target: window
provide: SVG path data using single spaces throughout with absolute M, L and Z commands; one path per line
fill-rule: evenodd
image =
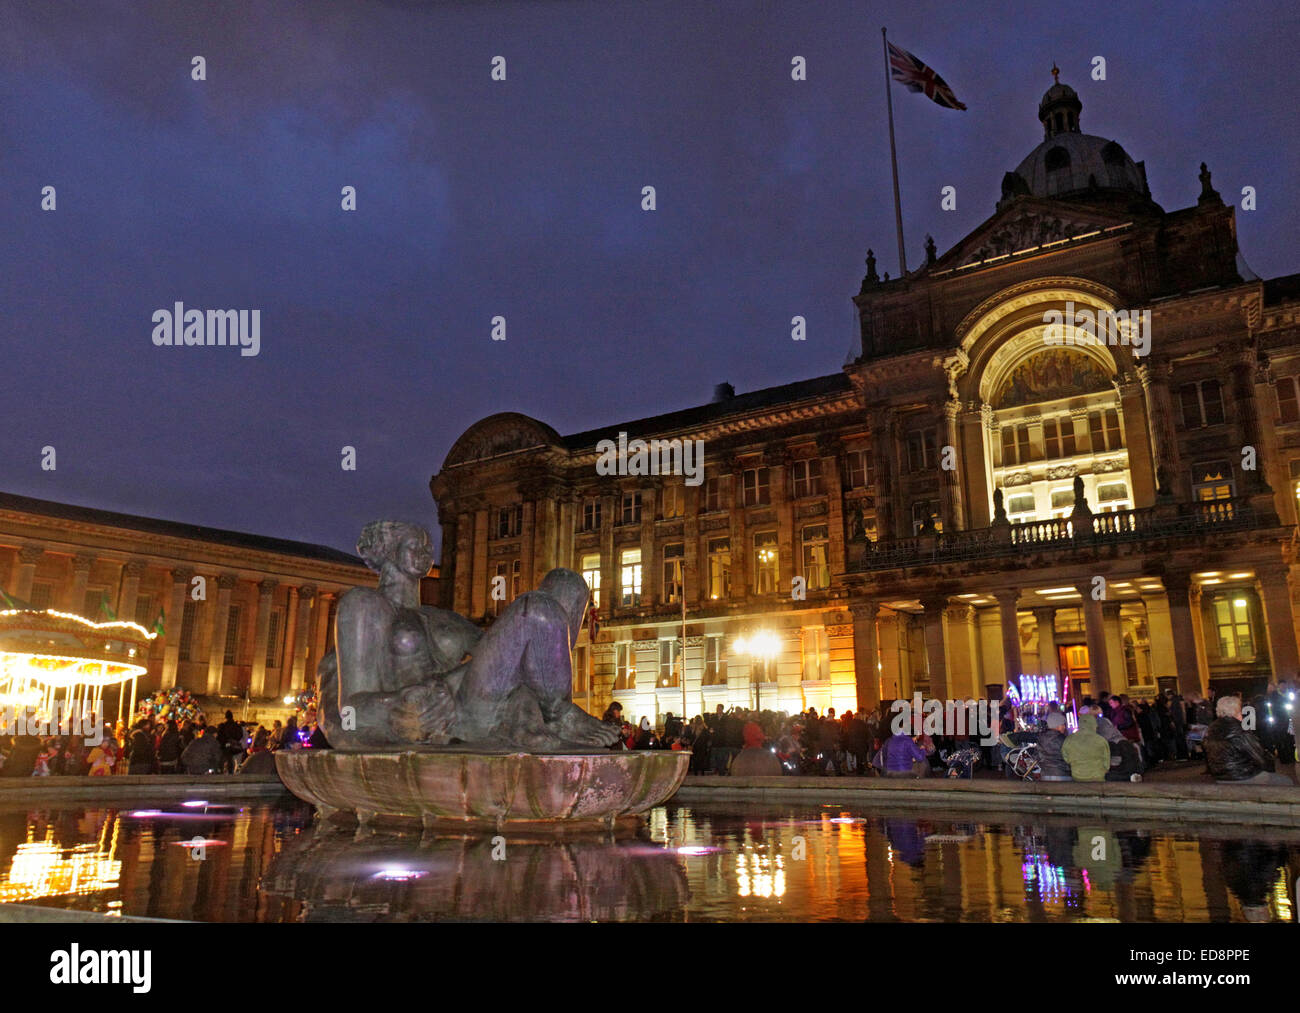
M 1052 518 L 1062 518 L 1069 517 L 1073 510 L 1074 504 L 1074 493 L 1072 488 L 1052 490 L 1050 495 L 1051 513 Z
M 754 534 L 754 586 L 756 594 L 769 594 L 777 591 L 778 579 L 778 556 L 776 532 L 762 532 Z
M 584 696 L 589 693 L 588 664 L 588 647 L 576 647 L 573 656 L 573 682 L 571 697 Z
M 1005 506 L 1009 522 L 1014 523 L 1021 523 L 1030 522 L 1036 519 L 1036 508 L 1035 497 L 1030 493 L 1008 497 Z M 1073 500 L 1071 493 L 1070 504 Z M 1052 501 L 1055 502 L 1055 493 Z
M 680 641 L 675 639 L 669 640 L 659 640 L 659 665 L 657 687 L 674 687 L 679 685 L 678 678 L 678 664 L 681 658 Z
M 664 546 L 663 553 L 663 594 L 665 603 L 675 603 L 681 600 L 683 587 L 684 543 L 672 543 Z
M 1074 456 L 1077 452 L 1073 419 L 1068 416 L 1055 419 L 1048 419 L 1043 422 L 1045 455 L 1048 460 Z
M 595 531 L 600 529 L 602 521 L 602 504 L 600 499 L 594 498 L 584 500 L 583 507 L 582 530 L 587 531 Z
M 86 590 L 83 603 L 82 617 L 96 621 L 103 621 L 108 618 L 104 607 L 111 608 L 111 600 L 106 587 L 93 587 Z
M 506 605 L 516 597 L 520 591 L 521 573 L 521 560 L 499 560 L 495 565 L 495 575 L 489 582 L 489 594 L 490 606 L 494 615 L 499 615 Z M 505 595 L 504 600 L 497 598 L 494 593 L 495 589 L 500 584 Z M 495 578 L 504 578 L 500 582 Z
M 911 431 L 907 438 L 908 461 L 909 471 L 914 472 L 925 470 L 933 466 L 936 460 L 936 434 L 933 428 Z
M 1030 428 L 1029 424 L 1003 426 L 1002 433 L 1003 466 L 1027 463 L 1034 459 Z
M 681 483 L 664 484 L 663 491 L 662 514 L 663 519 L 675 518 L 683 516 L 685 512 L 685 486 Z
M 829 588 L 828 542 L 828 525 L 823 525 L 805 526 L 802 531 L 803 551 L 803 573 L 808 590 Z
M 878 540 L 877 518 L 874 514 L 863 516 L 863 531 L 869 541 L 873 543 Z
M 138 624 L 151 631 L 158 616 L 152 595 L 142 595 L 137 596 L 134 620 Z
M 241 614 L 241 606 L 232 604 L 229 608 L 223 659 L 223 665 L 233 665 L 238 664 L 237 657 L 237 650 L 239 641 Z
M 587 554 L 582 557 L 581 564 L 581 572 L 591 590 L 593 607 L 600 608 L 600 585 L 601 579 L 600 554 Z
M 730 538 L 712 538 L 708 542 L 708 592 L 711 600 L 725 600 L 730 594 L 730 573 L 731 567 Z
M 50 608 L 53 597 L 53 585 L 48 583 L 41 583 L 33 582 L 28 600 L 34 610 L 44 610 Z
M 829 677 L 828 654 L 828 640 L 825 628 L 807 628 L 803 630 L 802 645 L 802 677 L 804 681 L 822 681 Z
M 198 602 L 188 599 L 184 603 L 179 654 L 179 660 L 187 662 L 192 660 L 193 641 L 198 618 Z
M 623 493 L 622 502 L 622 524 L 627 525 L 641 524 L 641 495 L 639 491 Z
M 935 532 L 942 531 L 942 524 L 937 515 L 937 509 L 933 501 L 924 500 L 913 503 L 912 508 L 913 534 L 919 534 L 928 519 L 933 519 Z
M 1103 512 L 1112 512 L 1131 509 L 1127 487 L 1124 482 L 1112 482 L 1098 485 L 1097 490 L 1097 500 Z
M 1300 421 L 1300 397 L 1298 397 L 1298 377 L 1283 377 L 1276 382 L 1276 389 L 1280 413 L 1279 422 L 1284 423 L 1292 423 Z
M 1117 450 L 1123 447 L 1117 409 L 1103 409 L 1089 412 L 1089 426 L 1091 442 L 1092 453 Z
M 622 595 L 621 600 L 623 606 L 636 606 L 640 604 L 642 585 L 642 569 L 641 552 L 639 548 L 623 550 L 621 556 L 621 577 L 620 584 Z
M 716 476 L 706 479 L 703 501 L 703 508 L 705 512 L 719 511 L 724 509 L 724 504 L 722 490 L 723 478 Z
M 1232 498 L 1235 490 L 1230 465 L 1223 461 L 1203 463 L 1194 468 L 1192 474 L 1193 496 L 1195 500 L 1208 501 Z
M 1215 600 L 1214 609 L 1219 641 L 1219 653 L 1221 658 L 1227 660 L 1252 660 L 1255 654 L 1248 602 L 1244 597 L 1231 598 L 1221 597 Z
M 1216 380 L 1207 380 L 1184 385 L 1179 388 L 1179 394 L 1184 426 L 1191 428 L 1196 428 L 1223 424 L 1224 414 L 1220 383 Z
M 273 610 L 269 618 L 268 637 L 265 660 L 266 667 L 272 669 L 279 667 L 280 632 L 282 621 L 282 612 Z
M 844 458 L 844 485 L 848 489 L 868 488 L 874 486 L 874 462 L 871 450 L 860 450 L 847 453 Z
M 635 650 L 635 644 L 628 642 L 616 644 L 616 674 L 614 690 L 619 691 L 625 691 L 634 690 L 636 685 Z
M 724 685 L 727 680 L 727 665 L 723 649 L 724 638 L 720 636 L 710 636 L 705 639 L 705 647 L 703 685 Z
M 522 529 L 522 505 L 517 504 L 510 506 L 504 507 L 497 510 L 496 529 L 496 538 L 518 537 Z
M 1067 149 L 1059 145 L 1051 148 L 1046 154 L 1044 163 L 1047 171 L 1051 172 L 1070 168 L 1071 159 Z M 1063 114 L 1055 113 L 1055 133 L 1061 133 L 1064 129 Z
M 1300 500 L 1300 460 L 1292 460 L 1289 465 L 1293 489 L 1293 494 L 1299 502 Z
M 822 492 L 821 484 L 822 464 L 820 457 L 794 461 L 792 466 L 793 484 L 793 497 L 802 498 L 818 495 Z
M 766 505 L 770 503 L 769 469 L 764 467 L 745 470 L 742 477 L 743 505 L 748 506 Z

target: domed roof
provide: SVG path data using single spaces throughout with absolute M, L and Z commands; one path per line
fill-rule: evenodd
M 1017 167 L 1014 173 L 1025 181 L 1029 194 L 1040 197 L 1051 197 L 1094 188 L 1128 190 L 1140 195 L 1147 194 L 1144 174 L 1119 143 L 1102 137 L 1076 132 L 1064 132 L 1049 137 L 1038 145 Z

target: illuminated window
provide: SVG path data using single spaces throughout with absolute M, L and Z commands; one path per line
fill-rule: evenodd
M 777 536 L 776 532 L 762 532 L 754 535 L 754 586 L 756 594 L 768 594 L 776 592 L 778 583 L 778 563 Z
M 635 645 L 629 642 L 616 644 L 616 674 L 614 690 L 619 691 L 625 691 L 634 690 L 636 686 Z
M 705 649 L 703 681 L 705 685 L 718 685 L 725 684 L 727 680 L 727 666 L 724 651 L 724 638 L 720 636 L 705 637 Z
M 665 639 L 659 641 L 659 666 L 657 686 L 662 687 L 674 687 L 679 685 L 678 678 L 678 666 L 681 656 L 680 641 L 676 639 Z
M 1203 501 L 1226 499 L 1233 497 L 1235 489 L 1230 465 L 1224 461 L 1215 461 L 1199 465 L 1194 468 L 1192 474 L 1193 495 L 1195 499 Z
M 742 476 L 742 484 L 743 504 L 747 506 L 766 505 L 770 503 L 770 492 L 769 469 L 764 467 L 745 470 Z
M 1077 452 L 1076 440 L 1073 420 L 1069 415 L 1055 419 L 1048 419 L 1043 422 L 1045 456 L 1048 460 L 1074 456 Z
M 641 552 L 639 548 L 623 550 L 621 556 L 621 576 L 620 585 L 622 594 L 621 598 L 623 606 L 636 606 L 640 604 L 642 587 L 642 569 Z
M 844 470 L 843 481 L 846 489 L 868 488 L 874 485 L 874 464 L 871 450 L 860 450 L 847 453 L 844 457 Z
M 1279 404 L 1280 422 L 1289 423 L 1300 421 L 1300 397 L 1298 397 L 1298 385 L 1300 378 L 1294 377 L 1282 377 L 1276 383 L 1276 390 Z
M 936 434 L 933 427 L 909 432 L 907 438 L 908 466 L 910 472 L 916 472 L 928 469 L 934 466 L 936 462 Z
M 1004 426 L 1001 431 L 1002 435 L 1003 465 L 1025 464 L 1035 459 L 1031 430 L 1030 424 Z
M 623 493 L 622 502 L 622 525 L 640 524 L 642 504 L 640 491 Z
M 36 610 L 44 610 L 50 608 L 53 600 L 53 585 L 48 583 L 34 582 L 28 597 L 29 604 Z
M 583 512 L 582 531 L 596 531 L 601 527 L 602 519 L 602 504 L 600 499 L 594 498 L 587 498 L 583 504 Z
M 511 506 L 504 507 L 497 510 L 496 533 L 497 538 L 515 537 L 521 534 L 522 526 L 522 505 L 516 504 Z
M 822 490 L 821 486 L 822 464 L 820 457 L 794 461 L 792 466 L 793 484 L 793 498 L 803 498 L 820 494 Z
M 1248 602 L 1245 598 L 1218 597 L 1214 603 L 1214 609 L 1219 641 L 1220 657 L 1226 660 L 1252 660 L 1255 654 Z
M 1184 427 L 1197 428 L 1221 424 L 1225 421 L 1220 381 L 1214 380 L 1205 380 L 1197 383 L 1185 384 L 1178 389 Z
M 1072 513 L 1074 504 L 1074 493 L 1072 488 L 1053 490 L 1050 495 L 1051 511 L 1051 516 L 1055 518 L 1067 517 Z
M 828 539 L 828 525 L 817 525 L 804 527 L 802 531 L 803 555 L 803 572 L 808 590 L 829 588 Z
M 662 494 L 662 517 L 666 519 L 684 516 L 685 508 L 685 486 L 681 483 L 668 483 L 663 486 Z
M 913 503 L 912 510 L 913 534 L 919 534 L 928 520 L 932 520 L 935 532 L 942 532 L 942 523 L 937 514 L 937 508 L 935 502 L 928 500 L 924 500 Z
M 586 695 L 588 688 L 588 650 L 586 646 L 575 648 L 573 655 L 573 683 L 572 696 Z
M 1122 482 L 1113 482 L 1097 485 L 1097 500 L 1103 512 L 1112 512 L 1131 509 L 1128 490 L 1126 484 Z
M 1089 427 L 1091 442 L 1092 453 L 1117 450 L 1123 446 L 1117 409 L 1103 409 L 1089 412 Z
M 495 565 L 494 577 L 489 582 L 489 593 L 490 607 L 494 615 L 499 615 L 506 605 L 518 595 L 521 589 L 521 560 L 499 560 Z M 497 586 L 501 587 L 504 599 L 497 598 L 495 594 Z
M 1022 523 L 1036 520 L 1036 510 L 1035 497 L 1031 494 L 1023 494 L 1007 497 L 1004 504 L 1010 523 Z
M 703 501 L 703 507 L 705 512 L 719 511 L 724 509 L 724 505 L 722 489 L 723 481 L 722 477 L 717 476 L 706 479 Z
M 600 608 L 600 585 L 601 579 L 600 554 L 586 554 L 581 559 L 582 574 L 592 592 L 592 603 L 595 608 Z
M 681 600 L 683 587 L 684 543 L 673 543 L 663 546 L 663 593 L 665 603 L 675 603 Z
M 829 678 L 828 652 L 828 638 L 824 628 L 807 628 L 803 630 L 802 645 L 802 677 L 804 681 L 821 681 Z
M 711 600 L 725 600 L 730 594 L 730 571 L 731 567 L 730 538 L 711 538 L 708 543 L 708 592 Z
M 1300 460 L 1292 460 L 1289 465 L 1293 488 L 1293 493 L 1299 501 L 1300 499 Z

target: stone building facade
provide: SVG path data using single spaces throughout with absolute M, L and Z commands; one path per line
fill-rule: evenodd
M 38 609 L 53 608 L 101 621 L 111 614 L 152 629 L 162 613 L 164 634 L 154 639 L 137 693 L 181 686 L 204 698 L 209 710 L 221 710 L 248 696 L 251 717 L 285 711 L 282 699 L 312 684 L 319 660 L 333 644 L 332 615 L 340 593 L 355 585 L 376 586 L 376 577 L 359 559 L 327 547 L 129 515 L 0 493 L 0 574 L 7 574 L 7 594 Z M 193 595 L 202 586 L 202 601 Z
M 558 564 L 586 573 L 599 604 L 601 632 L 575 645 L 575 698 L 597 712 L 615 698 L 637 716 L 712 710 L 717 703 L 785 709 L 858 707 L 918 690 L 940 697 L 982 696 L 1034 674 L 1071 693 L 1246 688 L 1298 675 L 1293 572 L 1300 456 L 1300 274 L 1264 281 L 1253 276 L 1237 248 L 1234 208 L 1223 202 L 1202 165 L 1197 203 L 1168 213 L 1151 199 L 1144 168 L 1115 141 L 1081 133 L 1079 97 L 1058 82 L 1039 103 L 1044 140 L 1006 177 L 994 215 L 941 256 L 929 241 L 923 266 L 901 278 L 879 278 L 871 252 L 858 295 L 861 353 L 839 373 L 738 396 L 724 385 L 708 405 L 567 436 L 518 413 L 493 414 L 462 434 L 431 484 L 442 527 L 442 603 L 490 622 L 494 586 L 512 598 Z M 629 439 L 704 440 L 704 482 L 688 486 L 680 476 L 598 474 L 599 443 Z M 745 652 L 768 643 L 770 658 Z

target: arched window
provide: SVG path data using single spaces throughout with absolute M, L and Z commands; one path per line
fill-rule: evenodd
M 1064 169 L 1068 169 L 1070 165 L 1070 156 L 1068 151 L 1064 147 L 1056 146 L 1051 149 L 1046 153 L 1045 162 L 1045 167 L 1049 172 Z

